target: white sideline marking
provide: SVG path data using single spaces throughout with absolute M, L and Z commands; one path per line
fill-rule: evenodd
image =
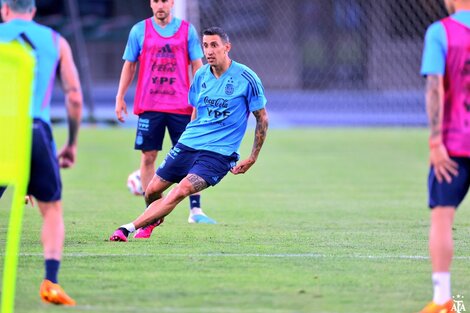
M 150 308 L 134 307 L 104 307 L 89 305 L 84 305 L 82 306 L 78 305 L 73 308 L 78 309 L 82 311 L 94 311 L 102 313 L 103 312 L 148 312 L 177 313 L 263 313 L 268 311 L 262 308 L 256 309 L 240 309 L 225 307 L 199 307 L 195 308 L 173 307 L 154 307 Z M 276 313 L 289 313 L 293 310 L 274 309 L 269 309 L 269 312 Z
M 386 259 L 399 259 L 422 260 L 428 260 L 429 256 L 409 255 L 361 255 L 359 254 L 343 255 L 306 253 L 302 254 L 272 254 L 250 253 L 213 253 L 179 254 L 167 254 L 163 253 L 159 254 L 134 253 L 113 254 L 99 253 L 64 253 L 63 256 L 68 257 L 84 258 L 89 257 L 107 257 L 111 258 L 116 257 L 190 257 L 230 257 L 253 258 L 291 258 L 334 259 L 379 259 L 377 260 Z M 19 257 L 42 257 L 43 253 L 20 253 Z M 454 259 L 463 260 L 470 260 L 470 256 L 455 256 Z M 0 254 L 2 257 L 5 254 Z

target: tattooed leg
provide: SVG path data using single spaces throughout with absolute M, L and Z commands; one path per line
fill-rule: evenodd
M 133 222 L 134 226 L 138 228 L 151 224 L 154 220 L 162 218 L 169 214 L 176 206 L 180 202 L 189 195 L 202 190 L 208 187 L 208 185 L 206 181 L 197 175 L 193 174 L 189 174 L 164 197 L 151 203 L 148 207 L 146 211 Z M 155 175 L 154 179 L 158 179 Z
M 193 188 L 194 188 L 194 192 L 191 192 L 191 194 L 194 193 L 202 191 L 202 190 L 207 188 L 208 186 L 207 182 L 202 178 L 199 176 L 195 174 L 189 174 L 187 177 L 188 181 L 191 183 Z

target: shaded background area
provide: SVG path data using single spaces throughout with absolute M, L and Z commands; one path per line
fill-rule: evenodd
M 199 32 L 206 27 L 218 24 L 229 33 L 233 46 L 231 57 L 251 67 L 261 78 L 265 86 L 270 109 L 279 125 L 424 125 L 426 121 L 423 91 L 424 81 L 419 75 L 419 71 L 424 33 L 429 24 L 445 15 L 445 10 L 440 1 L 374 0 L 304 0 L 286 1 L 252 0 L 243 4 L 227 0 L 176 0 L 175 15 L 185 18 L 194 24 Z M 100 118 L 113 120 L 114 101 L 122 65 L 122 55 L 130 29 L 137 22 L 152 15 L 148 1 L 108 0 L 85 0 L 75 1 L 37 0 L 38 12 L 37 21 L 55 28 L 71 41 L 75 52 L 84 51 L 76 61 L 83 63 L 88 56 L 88 66 L 81 65 L 81 77 L 89 80 L 89 111 Z M 84 45 L 80 48 L 71 16 L 70 1 L 75 3 Z M 57 92 L 54 97 L 54 108 L 61 105 L 61 95 Z M 133 100 L 133 90 L 129 90 L 127 100 L 130 105 Z M 62 109 L 54 112 L 60 118 Z

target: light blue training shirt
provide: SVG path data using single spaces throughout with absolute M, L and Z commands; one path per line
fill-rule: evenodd
M 229 155 L 237 153 L 246 130 L 248 117 L 251 112 L 264 108 L 267 102 L 262 83 L 256 74 L 245 65 L 232 61 L 231 65 L 223 75 L 217 79 L 213 74 L 209 65 L 205 65 L 198 70 L 189 91 L 189 103 L 197 109 L 197 118 L 189 123 L 180 138 L 179 142 L 194 149 L 212 151 L 224 155 Z
M 50 28 L 39 24 L 33 21 L 29 21 L 20 19 L 14 19 L 8 22 L 0 24 L 0 41 L 11 41 L 19 38 L 23 32 L 34 47 L 36 62 L 32 108 L 32 117 L 40 119 L 49 124 L 50 124 L 50 103 L 55 77 L 57 67 L 59 59 L 59 43 L 60 35 Z
M 143 46 L 145 31 L 145 20 L 143 20 L 133 26 L 130 32 L 127 44 L 124 52 L 123 59 L 124 60 L 132 62 L 136 62 L 141 53 Z M 190 60 L 195 60 L 203 58 L 203 53 L 198 35 L 193 25 L 190 23 L 188 33 L 188 51 Z M 179 30 L 182 20 L 177 18 L 173 17 L 170 22 L 163 28 L 155 22 L 155 18 L 152 18 L 152 23 L 155 30 L 163 37 L 171 37 Z

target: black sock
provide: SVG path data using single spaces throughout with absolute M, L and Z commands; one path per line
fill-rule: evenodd
M 121 227 L 120 226 L 119 231 L 120 229 L 127 238 L 129 234 L 129 230 L 125 229 L 127 228 Z
M 60 260 L 48 259 L 46 260 L 45 261 L 45 279 L 49 280 L 53 283 L 57 283 L 58 281 L 57 277 L 60 265 Z
M 190 209 L 196 208 L 200 208 L 200 195 L 192 195 L 189 197 L 190 201 Z

